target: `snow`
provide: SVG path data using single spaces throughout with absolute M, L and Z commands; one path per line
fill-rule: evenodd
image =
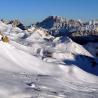
M 70 39 L 66 37 L 62 37 L 54 38 L 55 37 L 45 35 L 45 33 L 42 29 L 38 29 L 38 30 L 33 27 L 29 31 L 24 31 L 16 27 L 13 27 L 0 22 L 0 30 L 11 39 L 9 43 L 5 43 L 1 41 L 0 42 L 0 98 L 98 98 L 98 64 L 94 67 L 92 67 L 92 62 L 97 61 L 97 57 L 94 56 L 94 52 L 96 48 L 98 46 L 96 45 L 93 46 L 96 46 L 95 48 L 91 47 L 92 45 L 82 46 L 74 42 Z M 23 39 L 21 38 L 25 35 L 27 35 L 27 37 Z

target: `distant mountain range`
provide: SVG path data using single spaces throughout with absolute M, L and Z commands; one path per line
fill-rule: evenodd
M 44 20 L 41 22 L 36 23 L 37 28 L 38 27 L 41 27 L 47 30 L 51 35 L 56 36 L 66 36 L 66 35 L 70 37 L 75 41 L 81 44 L 85 44 L 87 42 L 94 42 L 98 41 L 97 37 L 98 35 L 98 22 L 96 19 L 94 22 L 94 20 L 86 22 L 83 22 L 79 20 L 75 20 L 71 19 L 68 20 L 64 18 L 56 16 L 50 16 L 48 17 Z
M 84 44 L 88 42 L 98 42 L 97 35 L 98 37 L 98 20 L 93 20 L 86 22 L 85 22 L 78 20 L 69 19 L 69 20 L 65 18 L 57 16 L 50 16 L 46 18 L 43 21 L 39 22 L 36 23 L 32 25 L 32 27 L 44 29 L 44 31 L 51 35 L 56 37 L 61 36 L 69 36 L 71 39 L 80 44 Z M 25 30 L 31 28 L 31 26 L 29 26 L 25 27 L 19 20 L 15 20 L 7 21 L 7 22 L 3 20 L 2 21 L 7 24 L 12 24 L 14 26 L 18 27 L 23 30 Z

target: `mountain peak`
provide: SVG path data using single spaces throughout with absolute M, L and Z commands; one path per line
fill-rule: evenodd
M 65 23 L 66 21 L 66 19 L 62 17 L 58 16 L 49 16 L 42 21 L 43 22 L 39 22 L 36 24 L 39 28 L 40 27 L 47 29 L 51 29 L 54 25 L 59 24 Z

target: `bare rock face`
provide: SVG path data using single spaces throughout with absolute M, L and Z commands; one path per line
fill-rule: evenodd
M 69 35 L 69 32 L 72 32 L 77 30 L 77 28 L 78 30 L 80 25 L 81 25 L 78 21 L 70 20 L 66 20 L 65 18 L 57 16 L 50 16 L 48 17 L 44 20 L 43 21 L 36 24 L 37 27 L 41 27 L 48 30 L 51 35 L 56 36 L 60 36 Z
M 10 20 L 8 24 L 12 24 L 14 27 L 18 27 L 23 30 L 25 30 L 25 26 L 18 20 L 11 20 L 11 22 Z
M 57 27 L 65 25 L 66 23 L 66 20 L 64 18 L 56 16 L 50 16 L 46 18 L 46 19 L 39 23 L 36 24 L 39 26 L 41 26 L 46 29 L 50 29 L 54 27 L 53 26 Z M 65 23 L 65 24 L 64 24 L 64 23 Z

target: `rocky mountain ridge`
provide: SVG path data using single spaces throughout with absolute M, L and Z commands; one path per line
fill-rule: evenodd
M 23 30 L 27 30 L 31 32 L 35 32 L 31 30 L 33 29 L 31 28 L 35 29 L 34 28 L 37 30 L 42 30 L 45 34 L 50 35 L 55 37 L 66 36 L 70 37 L 72 40 L 80 44 L 85 44 L 89 42 L 98 42 L 97 35 L 98 37 L 98 21 L 96 20 L 94 20 L 86 22 L 80 21 L 81 20 L 67 19 L 62 17 L 56 16 L 50 16 L 46 18 L 43 21 L 39 22 L 36 23 L 31 26 L 26 27 L 18 20 L 4 21 L 3 19 L 2 22 L 4 22 L 6 24 L 10 24 L 14 27 L 18 27 Z

